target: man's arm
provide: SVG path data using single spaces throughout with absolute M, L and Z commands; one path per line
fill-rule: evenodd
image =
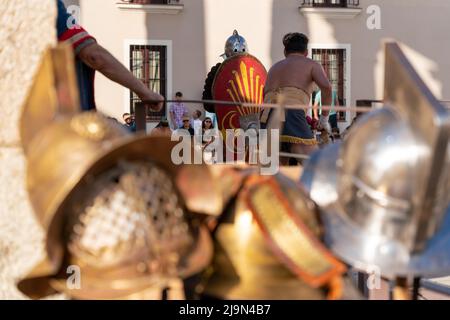
M 152 91 L 148 88 L 138 79 L 121 63 L 105 49 L 96 43 L 94 43 L 85 47 L 78 53 L 78 57 L 86 64 L 92 68 L 100 72 L 111 80 L 129 89 L 137 94 L 141 100 L 162 101 L 151 108 L 155 111 L 161 110 L 164 99 L 161 95 Z
M 314 63 L 312 71 L 312 76 L 313 80 L 321 90 L 321 98 L 322 106 L 330 106 L 332 101 L 332 87 L 323 68 L 320 64 L 316 63 Z M 322 110 L 322 115 L 327 116 L 328 116 L 329 112 L 328 110 Z

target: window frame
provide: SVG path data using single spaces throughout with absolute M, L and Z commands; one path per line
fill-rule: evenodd
M 341 49 L 345 49 L 345 55 L 344 64 L 345 62 L 344 71 L 345 69 L 344 79 L 345 83 L 344 84 L 345 106 L 352 106 L 351 93 L 351 44 L 337 44 L 315 43 L 310 43 L 308 50 L 308 57 L 312 59 L 312 53 L 313 49 L 327 50 Z M 346 111 L 345 121 L 339 122 L 339 124 L 349 124 L 353 116 L 353 112 Z
M 166 87 L 165 85 L 166 98 L 172 97 L 173 93 L 173 47 L 172 40 L 165 40 L 143 39 L 125 39 L 124 42 L 124 64 L 130 71 L 131 51 L 131 46 L 162 46 L 166 47 Z M 130 111 L 131 91 L 126 88 L 124 89 L 123 112 L 125 113 Z M 166 106 L 165 111 L 165 116 L 168 117 L 168 106 Z M 156 120 L 151 120 L 151 122 L 156 122 Z

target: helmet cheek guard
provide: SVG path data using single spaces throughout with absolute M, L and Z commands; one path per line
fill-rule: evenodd
M 349 263 L 360 269 L 368 270 L 375 265 L 384 277 L 393 278 L 399 276 L 444 276 L 450 272 L 449 236 L 450 224 L 449 195 L 448 191 L 450 166 L 448 149 L 450 134 L 450 118 L 448 112 L 433 95 L 420 78 L 397 43 L 387 43 L 386 50 L 385 106 L 362 117 L 341 144 L 328 147 L 313 155 L 303 172 L 302 182 L 308 189 L 313 200 L 321 207 L 326 226 L 327 238 L 332 250 Z

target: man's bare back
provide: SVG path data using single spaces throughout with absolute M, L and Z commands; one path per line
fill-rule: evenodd
M 264 102 L 269 103 L 280 103 L 280 98 L 285 101 L 285 104 L 295 104 L 308 105 L 313 88 L 314 82 L 321 89 L 322 101 L 327 106 L 331 101 L 331 85 L 324 70 L 320 64 L 307 57 L 309 40 L 306 35 L 299 33 L 288 33 L 283 38 L 283 42 L 285 59 L 275 64 L 269 71 L 265 86 Z M 309 154 L 316 149 L 316 139 L 306 120 L 306 112 L 302 109 L 287 109 L 284 114 L 284 123 L 280 137 L 280 141 L 284 143 L 283 148 L 289 152 L 303 154 Z M 328 111 L 323 109 L 319 121 L 323 128 L 328 128 L 329 124 Z M 279 125 L 273 124 L 273 117 L 267 116 L 266 109 L 262 117 L 263 123 L 267 122 L 267 128 L 279 128 Z
M 264 92 L 268 92 L 283 87 L 295 87 L 301 89 L 310 94 L 312 93 L 315 83 L 321 88 L 329 88 L 330 84 L 324 71 L 320 64 L 308 58 L 301 54 L 289 54 L 285 59 L 275 64 L 269 71 Z
M 281 88 L 294 87 L 304 91 L 309 95 L 313 92 L 314 82 L 322 91 L 324 104 L 330 104 L 331 100 L 331 85 L 321 65 L 311 59 L 306 57 L 306 52 L 302 53 L 291 53 L 287 54 L 285 59 L 275 64 L 269 71 L 265 87 L 265 94 Z M 287 112 L 284 130 L 281 137 L 283 140 L 283 134 L 287 133 L 286 127 L 293 128 L 288 136 L 298 137 L 305 141 L 315 139 L 310 137 L 311 132 L 308 134 L 304 132 L 310 131 L 303 114 L 299 111 L 293 112 L 291 109 L 291 113 Z M 288 150 L 293 153 L 305 154 L 309 154 L 316 150 L 316 145 L 301 143 L 291 143 Z M 328 115 L 328 111 L 321 112 L 325 117 Z M 323 118 L 322 122 L 328 122 L 328 118 Z M 282 162 L 285 163 L 288 159 L 283 159 Z

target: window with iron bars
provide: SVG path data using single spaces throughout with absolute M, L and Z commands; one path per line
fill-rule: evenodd
M 130 69 L 135 77 L 139 79 L 150 89 L 161 94 L 162 96 L 166 97 L 167 67 L 166 68 L 167 53 L 166 55 L 167 50 L 166 46 L 142 45 L 130 45 Z M 161 111 L 157 112 L 151 111 L 150 108 L 147 112 L 147 121 L 160 121 L 162 117 L 166 115 L 166 108 L 165 104 Z M 130 112 L 134 113 L 136 103 L 141 101 L 137 95 L 133 92 L 130 92 Z
M 351 8 L 358 7 L 359 5 L 359 0 L 303 0 L 302 5 L 304 7 L 334 7 L 347 8 Z
M 345 96 L 346 88 L 346 49 L 312 49 L 312 59 L 321 64 L 323 67 L 332 85 L 333 90 L 337 93 L 337 96 L 340 106 L 345 106 L 346 104 Z M 342 111 L 338 113 L 338 121 L 346 121 L 346 112 Z

